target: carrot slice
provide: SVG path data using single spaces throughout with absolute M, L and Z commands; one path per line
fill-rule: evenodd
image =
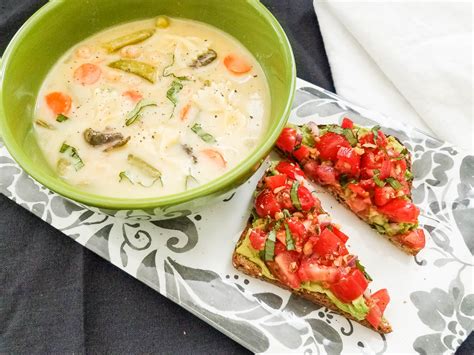
M 188 114 L 192 104 L 188 103 L 181 109 L 180 114 L 180 119 L 183 121 L 187 119 L 187 114 Z
M 62 114 L 67 114 L 71 108 L 72 100 L 70 96 L 61 92 L 53 92 L 46 95 L 45 99 L 48 106 L 53 112 L 55 115 Z
M 126 91 L 121 95 L 127 97 L 132 100 L 132 101 L 137 102 L 143 98 L 143 97 L 140 92 L 139 92 L 136 90 L 128 90 L 130 91 Z
M 229 54 L 231 55 L 227 55 L 224 59 L 223 62 L 226 68 L 231 72 L 235 74 L 243 74 L 249 72 L 252 68 L 252 67 L 245 59 L 234 54 Z
M 202 149 L 201 152 L 216 163 L 221 167 L 223 168 L 226 167 L 227 162 L 225 160 L 221 153 L 214 149 Z
M 101 75 L 101 70 L 97 65 L 90 63 L 85 63 L 78 67 L 74 72 L 74 79 L 83 85 L 89 85 L 93 84 L 99 80 Z

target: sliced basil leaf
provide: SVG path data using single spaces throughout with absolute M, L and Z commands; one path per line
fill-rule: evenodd
M 285 242 L 286 240 L 286 249 L 289 250 L 295 250 L 295 247 L 292 233 L 291 232 L 287 223 L 285 222 L 284 224 L 286 237 Z
M 374 140 L 375 145 L 378 138 L 378 133 L 381 127 L 379 125 L 375 125 L 377 126 L 372 127 L 371 131 L 373 132 Z
M 279 229 L 280 228 L 280 224 L 278 221 L 269 233 L 266 240 L 264 250 L 264 260 L 267 261 L 272 261 L 274 258 L 274 251 L 276 239 L 276 233 Z
M 341 174 L 339 178 L 339 184 L 344 188 L 349 184 L 350 180 L 349 176 L 346 174 Z
M 158 178 L 153 179 L 149 184 L 147 184 L 143 182 L 138 180 L 138 178 L 133 175 L 130 171 L 123 171 L 119 173 L 119 182 L 122 182 L 123 180 L 127 180 L 133 185 L 137 184 L 142 186 L 148 188 L 154 185 L 154 183 L 158 180 L 162 181 Z
M 63 122 L 69 119 L 70 118 L 62 114 L 58 114 L 56 118 L 56 121 L 61 123 L 62 122 Z
M 388 177 L 386 180 L 391 186 L 393 188 L 396 190 L 398 190 L 402 188 L 402 186 L 400 182 L 392 177 Z
M 408 182 L 409 181 L 413 180 L 413 175 L 410 170 L 407 169 L 405 172 L 405 178 Z
M 344 135 L 344 129 L 342 127 L 335 125 L 330 125 L 328 126 L 327 127 L 327 131 L 330 132 L 342 135 Z
M 55 129 L 55 127 L 42 120 L 39 119 L 35 121 L 35 124 L 43 128 L 53 130 Z
M 282 209 L 284 210 L 282 211 L 284 215 L 285 218 L 290 218 L 291 216 L 290 212 L 286 209 Z
M 163 69 L 162 77 L 167 77 L 171 76 L 179 80 L 188 80 L 190 79 L 186 76 L 177 76 L 173 73 L 167 73 L 166 71 L 173 66 L 175 61 L 175 57 L 173 53 L 172 56 L 172 60 L 170 64 Z
M 385 183 L 385 182 L 380 179 L 378 175 L 374 175 L 373 179 L 376 185 L 380 187 L 384 187 Z
M 293 204 L 296 209 L 301 210 L 301 204 L 298 195 L 299 182 L 295 181 L 294 180 L 290 193 L 291 200 Z
M 138 119 L 141 117 L 142 112 L 144 108 L 151 106 L 156 106 L 158 105 L 154 102 L 150 100 L 146 99 L 143 99 L 138 102 L 133 110 L 129 112 L 125 118 L 126 122 L 126 126 L 130 126 L 132 124 Z
M 351 146 L 356 146 L 358 142 L 358 141 L 353 132 L 352 129 L 347 128 L 343 130 L 345 138 L 347 139 Z
M 191 130 L 195 133 L 204 141 L 208 143 L 216 143 L 216 139 L 210 134 L 204 131 L 199 123 L 195 123 L 191 128 Z
M 373 280 L 370 275 L 366 272 L 365 267 L 360 263 L 358 259 L 357 259 L 355 263 L 356 263 L 357 270 L 358 269 L 362 272 L 368 281 L 372 281 Z
M 187 190 L 193 188 L 200 185 L 199 184 L 198 180 L 192 175 L 190 174 L 186 176 L 185 181 L 185 190 Z
M 72 163 L 76 171 L 80 170 L 85 164 L 84 163 L 80 157 L 78 153 L 76 148 L 65 143 L 64 142 L 60 148 L 60 153 L 64 154 L 72 158 Z
M 177 105 L 177 94 L 182 90 L 183 86 L 183 84 L 178 80 L 173 80 L 166 94 L 167 99 L 175 106 Z

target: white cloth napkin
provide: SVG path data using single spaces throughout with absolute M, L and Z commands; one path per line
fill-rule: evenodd
M 410 124 L 467 150 L 474 151 L 474 143 L 472 67 L 472 29 L 473 7 L 472 2 L 427 2 L 415 1 L 391 2 L 385 1 L 373 2 L 347 2 L 314 0 L 314 6 L 317 14 L 336 89 L 341 96 L 359 105 L 382 112 L 396 119 Z

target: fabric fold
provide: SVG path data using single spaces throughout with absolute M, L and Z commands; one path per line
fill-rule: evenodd
M 366 107 L 377 110 L 403 122 L 411 124 L 440 138 L 452 142 L 465 149 L 473 150 L 472 51 L 472 4 L 465 2 L 452 3 L 428 2 L 399 3 L 395 2 L 349 2 L 315 1 L 314 6 L 317 13 L 337 92 L 349 100 Z

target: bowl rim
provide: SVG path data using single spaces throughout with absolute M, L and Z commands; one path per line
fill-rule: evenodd
M 290 63 L 291 81 L 288 90 L 289 96 L 279 121 L 271 135 L 249 154 L 247 158 L 242 161 L 229 171 L 217 178 L 199 187 L 186 191 L 157 197 L 141 198 L 132 198 L 112 197 L 96 194 L 81 190 L 64 182 L 52 180 L 48 175 L 36 171 L 34 164 L 27 160 L 25 155 L 15 140 L 11 131 L 6 124 L 3 102 L 3 79 L 6 67 L 14 51 L 30 28 L 44 15 L 53 10 L 55 6 L 59 6 L 60 2 L 50 1 L 37 10 L 20 28 L 9 43 L 3 55 L 0 59 L 0 138 L 11 155 L 25 172 L 45 187 L 54 192 L 64 197 L 89 206 L 114 210 L 126 210 L 163 208 L 168 206 L 182 204 L 200 198 L 204 198 L 232 188 L 236 181 L 243 178 L 254 167 L 258 166 L 265 158 L 272 148 L 281 131 L 287 123 L 295 93 L 296 83 L 296 65 L 291 45 L 282 27 L 270 11 L 259 1 L 253 1 L 247 2 L 267 20 L 278 36 L 283 47 L 284 54 Z

